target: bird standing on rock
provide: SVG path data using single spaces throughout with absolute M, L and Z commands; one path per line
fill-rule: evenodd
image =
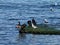
M 28 22 L 27 20 L 28 26 L 32 26 L 30 19 Z
M 21 28 L 20 22 L 19 21 L 16 27 L 17 28 Z
M 26 24 L 22 24 L 22 26 L 19 21 L 16 27 L 17 28 L 24 29 L 26 26 Z
M 37 28 L 36 23 L 33 17 L 32 22 L 32 26 L 33 28 Z

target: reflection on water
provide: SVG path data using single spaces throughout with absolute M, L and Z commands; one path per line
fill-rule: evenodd
M 26 34 L 24 33 L 20 33 L 19 36 L 20 39 L 25 39 L 26 38 Z
M 21 34 L 19 35 L 18 44 L 23 45 L 60 45 L 60 42 L 59 44 L 60 40 L 60 35 L 40 35 L 28 34 Z

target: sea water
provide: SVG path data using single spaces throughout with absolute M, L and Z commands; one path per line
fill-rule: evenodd
M 0 45 L 60 45 L 60 35 L 40 35 L 26 34 L 19 34 L 19 32 L 17 31 L 19 31 L 16 27 L 16 26 L 20 20 L 21 24 L 22 24 L 26 23 L 27 25 L 27 21 L 32 19 L 34 16 L 34 18 L 38 25 L 39 24 L 43 24 L 44 23 L 44 19 L 47 19 L 49 23 L 49 25 L 53 25 L 53 27 L 55 27 L 60 30 L 60 5 L 58 4 L 59 5 L 54 5 L 54 1 L 53 3 L 44 1 L 41 2 L 40 0 L 38 1 L 33 1 L 32 3 L 32 0 L 30 1 L 24 2 L 24 1 L 21 3 L 22 2 L 18 3 L 14 2 L 16 3 L 7 2 L 9 3 L 2 3 L 1 1 L 0 6 Z M 50 9 L 52 6 L 52 12 Z

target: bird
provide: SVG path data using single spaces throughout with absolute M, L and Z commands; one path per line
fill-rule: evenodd
M 32 22 L 32 26 L 33 28 L 37 28 L 36 23 L 36 22 L 33 17 Z
M 27 20 L 28 26 L 32 26 L 31 21 L 32 20 L 28 20 L 28 22 Z
M 36 22 L 34 18 L 33 17 L 32 22 L 35 26 L 36 24 Z
M 45 21 L 43 22 L 48 23 L 48 20 L 46 19 L 43 20 Z
M 20 22 L 19 21 L 16 27 L 17 28 L 21 28 Z
M 25 23 L 21 25 L 19 21 L 16 27 L 16 28 L 20 28 L 21 30 L 25 30 L 23 29 L 27 26 L 26 25 Z

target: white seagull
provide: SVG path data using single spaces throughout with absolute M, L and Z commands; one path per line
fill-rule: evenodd
M 43 20 L 45 21 L 43 22 L 48 23 L 48 20 L 46 19 Z

